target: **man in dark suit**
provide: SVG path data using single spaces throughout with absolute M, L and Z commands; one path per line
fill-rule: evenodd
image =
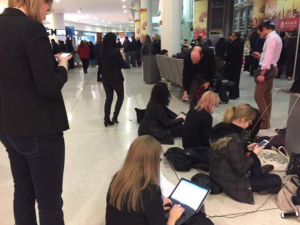
M 183 81 L 184 94 L 183 95 L 182 100 L 185 101 L 189 100 L 190 104 L 190 108 L 194 108 L 197 104 L 198 99 L 197 98 L 197 91 L 199 88 L 203 90 L 203 92 L 209 89 L 209 87 L 213 87 L 214 78 L 216 67 L 216 63 L 214 54 L 213 50 L 206 47 L 195 46 L 191 51 L 191 52 L 184 57 Z
M 229 99 L 236 99 L 240 97 L 239 88 L 241 69 L 242 69 L 243 61 L 244 46 L 241 40 L 241 36 L 239 32 L 234 32 L 231 36 L 232 41 L 227 50 L 227 52 L 224 58 L 225 63 L 224 70 L 224 78 L 235 83 L 234 84 L 233 86 L 229 88 Z

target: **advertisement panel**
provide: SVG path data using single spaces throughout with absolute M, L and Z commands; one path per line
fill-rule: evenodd
M 300 1 L 291 0 L 287 0 L 283 1 L 279 0 L 277 2 L 277 11 L 275 15 L 276 26 L 277 30 L 282 31 L 291 31 L 299 28 L 299 18 L 300 12 L 299 14 L 300 6 Z
M 195 0 L 194 7 L 194 20 L 193 24 L 194 30 L 194 38 L 202 37 L 206 37 L 207 33 L 207 23 L 208 5 L 208 0 Z
M 139 19 L 137 20 L 135 20 L 135 36 L 136 38 L 140 38 L 141 28 L 141 20 Z
M 270 20 L 274 20 L 277 14 L 277 0 L 266 0 L 265 18 L 265 19 Z
M 264 21 L 265 15 L 265 5 L 266 1 L 264 0 L 254 0 L 253 3 L 253 12 L 252 27 L 256 27 Z
M 141 9 L 141 30 L 140 34 L 141 40 L 143 43 L 145 39 L 145 37 L 147 34 L 147 9 Z

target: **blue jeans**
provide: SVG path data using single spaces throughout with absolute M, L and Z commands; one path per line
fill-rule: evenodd
M 96 64 L 96 60 L 94 59 L 90 59 L 90 64 L 91 66 L 95 66 Z
M 12 174 L 15 186 L 14 195 L 14 211 L 15 223 L 18 225 L 37 225 L 35 207 L 35 201 L 37 201 L 39 211 L 40 225 L 64 225 L 63 213 L 62 209 L 63 201 L 61 196 L 62 192 L 64 166 L 65 152 L 65 148 L 63 134 L 59 134 L 44 136 L 35 136 L 23 137 L 0 135 L 0 140 L 6 148 L 10 161 Z
M 125 61 L 128 66 L 129 69 L 131 64 L 130 62 L 131 52 L 125 52 Z

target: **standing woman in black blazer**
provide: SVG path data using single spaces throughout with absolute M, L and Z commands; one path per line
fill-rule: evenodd
M 118 116 L 122 106 L 124 98 L 124 78 L 121 69 L 125 69 L 128 67 L 121 55 L 120 51 L 117 47 L 116 39 L 116 35 L 113 33 L 107 33 L 104 39 L 100 56 L 100 60 L 103 64 L 102 75 L 102 80 L 106 94 L 105 111 L 105 118 L 104 124 L 106 128 L 109 125 L 113 125 L 114 123 L 118 123 Z M 111 106 L 112 105 L 114 90 L 116 93 L 118 98 L 115 107 L 115 109 L 112 121 L 110 120 Z
M 14 198 L 14 209 L 15 223 L 19 225 L 37 225 L 35 207 L 35 200 L 38 204 L 40 225 L 64 225 L 62 206 L 63 202 L 61 195 L 62 191 L 65 151 L 63 132 L 69 128 L 68 121 L 61 90 L 67 81 L 67 64 L 71 57 L 64 58 L 57 56 L 59 66 L 55 69 L 55 62 L 51 47 L 46 30 L 42 23 L 46 19 L 46 14 L 52 12 L 53 0 L 8 0 L 9 6 L 0 17 L 0 60 L 0 139 L 8 153 L 15 187 Z

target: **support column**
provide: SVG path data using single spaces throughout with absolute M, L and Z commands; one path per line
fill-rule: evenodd
M 141 19 L 140 15 L 141 17 L 140 11 L 135 11 L 134 15 L 135 29 L 135 38 L 140 38 L 141 32 Z M 135 4 L 135 8 L 136 10 L 140 10 L 140 5 L 137 1 Z
M 165 49 L 169 51 L 169 56 L 173 56 L 172 55 L 181 51 L 181 27 L 183 1 L 173 0 L 163 0 L 162 5 L 162 21 L 161 34 L 162 49 Z
M 152 37 L 152 0 L 141 0 L 141 40 L 144 41 L 144 37 L 147 35 L 150 35 L 148 36 Z

